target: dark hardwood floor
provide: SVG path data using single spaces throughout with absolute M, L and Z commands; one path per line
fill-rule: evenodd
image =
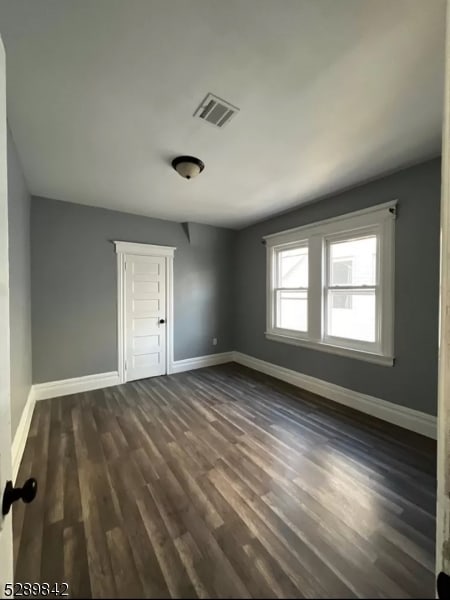
M 71 597 L 340 597 L 434 598 L 435 474 L 435 442 L 327 401 L 235 364 L 176 374 L 37 403 L 18 481 L 35 476 L 40 490 L 33 504 L 15 503 L 14 524 L 16 582 L 68 582 Z

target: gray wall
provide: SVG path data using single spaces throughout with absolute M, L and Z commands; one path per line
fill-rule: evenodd
M 30 276 L 30 199 L 12 136 L 8 129 L 8 206 L 10 281 L 10 338 L 11 372 L 11 419 L 12 439 L 15 433 L 30 390 L 32 377 L 31 340 Z
M 232 314 L 234 298 L 233 251 L 236 231 L 194 224 L 190 225 L 191 243 L 182 224 L 48 199 L 33 197 L 31 205 L 32 291 L 33 383 L 45 382 L 117 370 L 117 306 L 116 257 L 112 240 L 118 240 L 176 246 L 174 265 L 174 356 L 176 360 L 232 350 Z M 212 346 L 212 337 L 218 337 L 218 346 Z
M 194 224 L 189 226 L 190 242 L 182 224 L 41 198 L 33 198 L 31 205 L 33 382 L 37 383 L 116 370 L 116 262 L 112 239 L 177 246 L 174 265 L 175 325 L 175 360 L 235 349 L 265 360 L 357 391 L 436 415 L 438 319 L 440 174 L 440 160 L 436 159 L 259 223 L 238 232 Z M 265 247 L 260 243 L 263 235 L 378 204 L 396 198 L 400 201 L 396 228 L 395 367 L 385 367 L 265 339 L 266 270 Z M 218 337 L 219 345 L 212 346 L 212 337 Z
M 236 349 L 255 357 L 361 392 L 434 415 L 437 409 L 438 295 L 439 287 L 440 160 L 436 159 L 369 183 L 340 194 L 270 219 L 240 231 L 238 235 L 236 258 L 236 288 L 237 292 L 235 342 Z M 261 243 L 261 236 L 381 203 L 398 198 L 399 206 L 396 230 L 395 273 L 395 367 L 384 367 L 357 360 L 267 340 L 264 336 L 266 307 L 266 265 L 265 248 Z

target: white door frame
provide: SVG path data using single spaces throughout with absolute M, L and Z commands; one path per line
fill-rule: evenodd
M 445 75 L 444 115 L 442 147 L 441 225 L 440 319 L 438 389 L 438 446 L 437 469 L 437 525 L 436 548 L 436 573 L 443 571 L 450 576 L 450 2 L 447 1 L 446 58 Z
M 7 135 L 6 102 L 6 74 L 5 53 L 3 43 L 0 36 L 0 341 L 0 487 L 0 502 L 3 497 L 4 488 L 7 481 L 12 480 L 11 443 L 10 347 L 9 277 L 8 234 L 8 200 L 7 177 Z M 0 598 L 4 597 L 6 583 L 13 583 L 13 554 L 12 517 L 11 512 L 4 518 L 0 513 Z
M 173 306 L 173 265 L 174 253 L 177 247 L 169 246 L 165 246 L 119 241 L 114 241 L 117 258 L 117 315 L 118 365 L 119 383 L 126 383 L 125 358 L 125 342 L 126 338 L 125 323 L 125 259 L 126 255 L 132 255 L 161 257 L 165 257 L 166 273 L 166 347 L 165 351 L 166 355 L 166 373 L 170 375 L 173 371 L 173 338 L 174 324 L 173 317 L 174 313 Z

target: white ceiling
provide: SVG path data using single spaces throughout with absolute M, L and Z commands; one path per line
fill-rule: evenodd
M 1 0 L 0 5 L 0 29 L 7 51 L 8 117 L 32 194 L 174 220 L 240 227 L 275 213 L 440 153 L 444 61 L 445 0 Z M 208 91 L 240 107 L 240 113 L 222 130 L 191 116 Z M 193 154 L 205 161 L 205 170 L 196 180 L 183 180 L 169 165 L 177 154 Z

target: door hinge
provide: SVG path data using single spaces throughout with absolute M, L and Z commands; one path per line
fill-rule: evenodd
M 127 264 L 125 260 L 124 265 L 124 271 L 128 270 L 127 269 Z
M 124 366 L 126 372 L 127 370 L 127 361 L 125 361 L 125 368 Z

